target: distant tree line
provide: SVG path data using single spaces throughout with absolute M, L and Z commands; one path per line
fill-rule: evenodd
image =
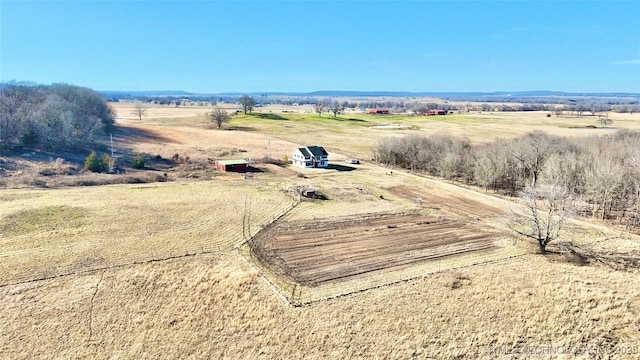
M 540 185 L 560 187 L 569 194 L 582 200 L 583 207 L 579 210 L 584 214 L 604 219 L 614 219 L 618 222 L 633 227 L 640 227 L 640 132 L 622 129 L 608 135 L 570 139 L 558 137 L 541 132 L 533 132 L 519 138 L 507 140 L 499 139 L 487 144 L 471 144 L 468 140 L 442 135 L 433 135 L 428 137 L 413 135 L 397 138 L 386 138 L 378 141 L 373 148 L 374 159 L 381 163 L 475 185 L 483 188 L 515 195 L 529 187 L 534 188 Z
M 101 95 L 89 89 L 65 84 L 41 85 L 10 83 L 1 83 L 0 88 L 0 151 L 15 149 L 23 147 L 53 151 L 77 149 L 94 143 L 98 136 L 111 129 L 114 123 L 114 114 Z
M 561 116 L 579 116 L 607 112 L 633 113 L 640 112 L 640 97 L 622 93 L 618 96 L 582 95 L 578 96 L 562 95 L 533 95 L 523 96 L 462 94 L 445 96 L 436 101 L 425 101 L 419 97 L 410 97 L 388 96 L 377 98 L 372 96 L 359 100 L 348 97 L 321 95 L 307 95 L 263 94 L 259 95 L 221 94 L 208 95 L 204 94 L 169 94 L 165 95 L 157 94 L 115 93 L 102 93 L 109 101 L 128 100 L 135 100 L 169 106 L 180 106 L 188 102 L 200 105 L 210 104 L 215 105 L 220 102 L 229 103 L 240 103 L 243 97 L 250 96 L 257 107 L 269 104 L 276 104 L 293 106 L 298 105 L 339 104 L 342 109 L 359 109 L 386 108 L 395 113 L 422 113 L 426 110 L 439 109 L 450 111 L 492 111 L 496 112 L 519 111 L 546 111 Z

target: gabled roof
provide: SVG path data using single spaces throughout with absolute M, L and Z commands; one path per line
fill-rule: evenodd
M 248 161 L 243 159 L 238 159 L 236 160 L 217 160 L 217 163 L 227 166 L 228 165 L 244 165 L 248 164 Z
M 315 156 L 328 156 L 328 154 L 324 148 L 319 146 L 308 146 L 309 151 Z
M 297 149 L 303 154 L 304 158 L 310 158 L 311 156 L 311 155 L 307 150 L 306 148 L 302 147 Z

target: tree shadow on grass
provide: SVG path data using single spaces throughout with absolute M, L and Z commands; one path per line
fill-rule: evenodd
M 268 113 L 258 113 L 254 114 L 251 114 L 255 117 L 262 118 L 260 119 L 277 120 L 288 120 L 288 119 L 276 114 Z
M 330 115 L 329 117 L 323 116 L 321 119 L 331 120 L 343 122 L 367 122 L 367 120 L 357 118 L 353 118 L 341 117 L 342 116 L 333 117 L 330 113 Z
M 113 140 L 126 145 L 137 144 L 143 142 L 151 142 L 169 144 L 178 144 L 180 143 L 163 135 L 159 132 L 146 129 L 142 129 L 137 127 L 118 126 L 112 134 L 113 136 Z
M 222 130 L 233 131 L 256 131 L 256 128 L 247 126 L 231 126 L 227 128 L 223 128 Z
M 548 252 L 544 254 L 552 260 L 556 260 L 560 259 L 567 262 L 582 266 L 593 264 L 599 264 L 618 271 L 635 271 L 640 268 L 640 255 L 637 251 L 633 252 L 625 252 L 613 250 L 601 250 L 597 251 L 589 248 L 589 246 L 582 246 L 570 243 L 558 243 L 559 251 Z

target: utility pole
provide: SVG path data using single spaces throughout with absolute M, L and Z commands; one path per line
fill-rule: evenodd
M 111 153 L 111 157 L 109 160 L 109 167 L 108 171 L 111 173 L 115 172 L 116 160 L 114 156 L 114 151 L 113 142 L 112 133 L 110 133 L 110 141 Z
M 114 158 L 113 142 L 112 133 L 110 133 L 110 137 L 111 153 L 111 157 Z

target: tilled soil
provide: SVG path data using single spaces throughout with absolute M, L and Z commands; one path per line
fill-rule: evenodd
M 320 221 L 292 222 L 281 222 L 257 237 L 254 242 L 263 263 L 282 272 L 300 284 L 314 286 L 397 270 L 432 260 L 454 257 L 472 252 L 488 252 L 495 248 L 493 242 L 494 234 L 474 224 L 472 226 L 463 220 L 434 219 L 419 213 L 410 214 L 372 214 L 360 217 L 329 219 Z

